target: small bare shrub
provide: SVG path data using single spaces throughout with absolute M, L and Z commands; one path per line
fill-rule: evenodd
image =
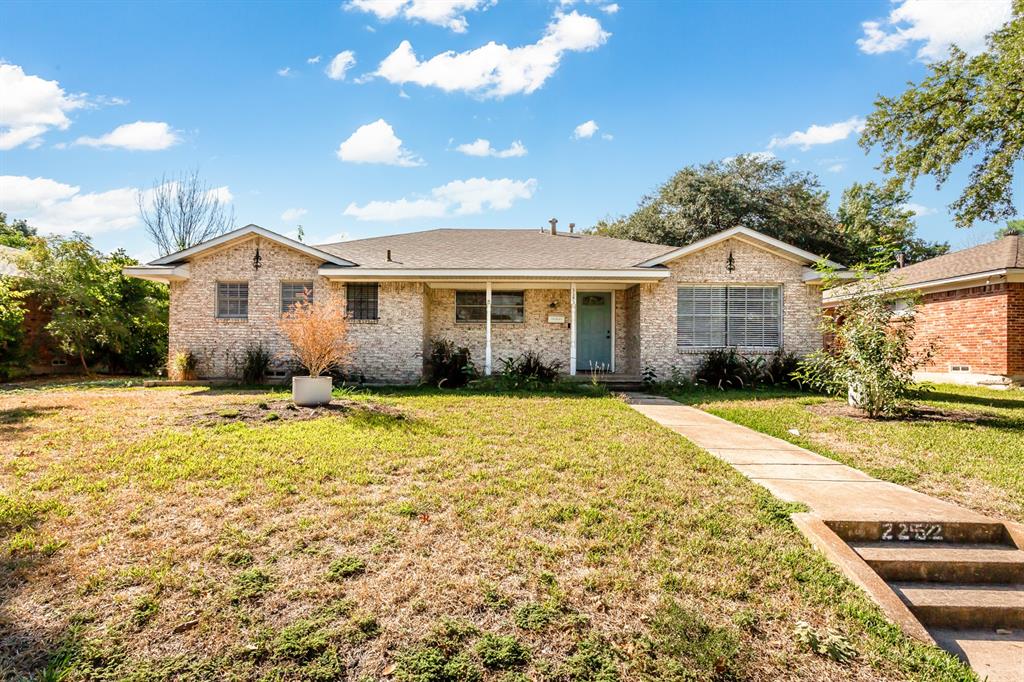
M 173 358 L 171 363 L 175 380 L 186 381 L 196 380 L 197 372 L 199 362 L 197 357 L 192 351 L 188 350 L 177 353 Z
M 347 341 L 348 328 L 343 305 L 335 296 L 326 299 L 320 298 L 314 301 L 299 300 L 282 316 L 279 325 L 291 347 L 290 358 L 299 362 L 308 372 L 310 377 L 317 377 L 347 364 L 352 348 Z

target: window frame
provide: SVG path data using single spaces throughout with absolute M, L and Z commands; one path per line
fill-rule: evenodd
M 507 291 L 492 291 L 491 314 L 491 324 L 524 324 L 526 320 L 525 312 L 526 304 L 525 290 Z M 487 312 L 486 291 L 480 290 L 455 290 L 454 322 L 461 325 L 476 324 L 485 324 L 487 320 Z M 496 310 L 507 310 L 518 311 L 520 319 L 495 319 Z M 478 318 L 466 319 L 460 319 L 460 309 L 476 310 L 483 311 Z M 482 303 L 459 303 L 460 296 L 472 295 L 482 295 Z M 501 296 L 514 296 L 519 295 L 520 303 L 503 303 L 495 304 L 495 298 Z
M 766 283 L 734 284 L 701 283 L 696 284 L 680 284 L 677 288 L 676 344 L 679 351 L 684 352 L 733 347 L 769 351 L 778 350 L 784 348 L 784 285 Z M 722 343 L 684 343 L 682 329 L 684 321 L 682 296 L 685 289 L 694 292 L 692 300 L 696 309 L 696 291 L 701 289 L 708 290 L 707 302 L 712 311 L 708 313 L 693 312 L 688 315 L 693 321 L 690 334 L 695 341 L 701 336 L 715 340 L 720 339 Z M 749 320 L 758 318 L 765 319 L 775 318 L 777 322 L 774 330 L 763 325 L 760 329 L 761 339 L 773 334 L 777 343 L 771 344 L 740 343 L 737 341 L 749 341 Z M 734 320 L 744 320 L 743 328 L 748 338 L 734 340 L 731 336 L 740 334 L 740 329 L 734 329 Z M 707 319 L 709 328 L 699 335 L 696 323 L 702 318 Z M 750 297 L 750 290 L 762 290 L 760 299 Z M 742 299 L 732 297 L 732 292 L 742 290 L 744 294 Z M 750 313 L 747 308 L 761 306 L 761 313 Z M 770 305 L 776 307 L 773 314 L 763 312 Z M 774 297 L 766 296 L 767 291 L 775 291 Z M 744 311 L 736 312 L 737 305 L 742 305 Z M 722 292 L 716 301 L 716 290 Z M 721 330 L 714 329 L 720 324 Z
M 347 282 L 345 286 L 346 316 L 349 320 L 357 322 L 375 322 L 380 320 L 380 284 L 376 282 Z M 365 291 L 373 290 L 372 301 L 371 298 L 353 296 L 353 289 Z M 367 307 L 372 303 L 372 308 Z
M 215 318 L 225 320 L 249 320 L 249 281 L 220 281 L 218 280 L 215 285 Z M 244 314 L 222 314 L 221 296 L 222 292 L 222 287 L 244 287 L 245 294 L 244 303 Z M 230 298 L 225 301 L 229 308 L 231 302 Z M 225 296 L 230 296 L 230 293 L 226 293 Z
M 282 280 L 279 287 L 280 311 L 281 315 L 290 312 L 295 303 L 299 300 L 299 295 L 293 293 L 288 305 L 286 307 L 285 287 L 289 287 L 302 286 L 300 294 L 308 291 L 309 295 L 304 299 L 311 304 L 314 299 L 314 281 Z

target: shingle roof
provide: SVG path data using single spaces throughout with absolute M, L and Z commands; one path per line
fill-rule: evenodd
M 0 245 L 0 276 L 12 276 L 17 277 L 23 274 L 16 265 L 18 257 L 24 254 L 23 250 L 18 249 L 6 246 Z
M 367 268 L 471 269 L 555 269 L 559 268 L 614 269 L 629 268 L 673 250 L 670 246 L 651 244 L 594 235 L 560 233 L 555 235 L 535 229 L 436 229 L 416 232 L 319 245 L 318 248 Z M 387 250 L 391 251 L 392 262 L 387 261 Z
M 1011 235 L 989 243 L 940 256 L 896 270 L 893 274 L 900 286 L 922 284 L 933 281 L 1011 268 L 1024 268 L 1024 236 Z

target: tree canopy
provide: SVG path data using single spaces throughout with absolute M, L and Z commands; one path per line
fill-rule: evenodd
M 614 220 L 603 220 L 592 231 L 609 236 L 681 247 L 735 226 L 745 226 L 817 254 L 848 265 L 864 262 L 872 257 L 871 247 L 883 236 L 911 262 L 947 252 L 949 245 L 928 243 L 916 238 L 913 212 L 905 208 L 907 193 L 900 191 L 890 191 L 873 183 L 856 184 L 845 192 L 838 216 L 832 214 L 828 206 L 829 196 L 815 175 L 805 172 L 788 172 L 782 160 L 750 155 L 683 168 L 653 193 L 642 198 L 635 212 Z
M 997 230 L 995 234 L 996 239 L 1012 235 L 1024 235 L 1024 219 L 1016 219 L 1009 221 L 1002 227 Z
M 36 229 L 30 226 L 25 219 L 16 219 L 9 223 L 7 214 L 0 211 L 0 245 L 16 248 L 27 248 L 30 244 L 32 238 L 36 236 Z
M 1016 214 L 1012 201 L 1013 166 L 1024 157 L 1024 29 L 1024 0 L 1014 0 L 1013 20 L 987 37 L 987 51 L 973 57 L 952 45 L 948 59 L 929 64 L 927 77 L 918 84 L 910 82 L 906 91 L 898 97 L 879 96 L 860 139 L 860 144 L 867 150 L 879 145 L 882 153 L 881 169 L 890 176 L 889 187 L 911 189 L 922 175 L 932 176 L 940 188 L 949 178 L 951 173 L 961 162 L 976 161 L 965 188 L 950 206 L 957 226 L 968 227 L 978 221 L 996 222 Z

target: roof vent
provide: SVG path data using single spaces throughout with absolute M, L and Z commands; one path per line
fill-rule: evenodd
M 392 257 L 392 253 L 390 249 L 387 249 L 386 254 L 386 261 L 389 262 L 393 262 Z
M 569 233 L 572 234 L 574 233 L 575 223 L 569 223 Z
M 549 220 L 550 226 L 550 235 L 557 235 L 557 222 L 558 222 L 557 218 L 553 218 Z

